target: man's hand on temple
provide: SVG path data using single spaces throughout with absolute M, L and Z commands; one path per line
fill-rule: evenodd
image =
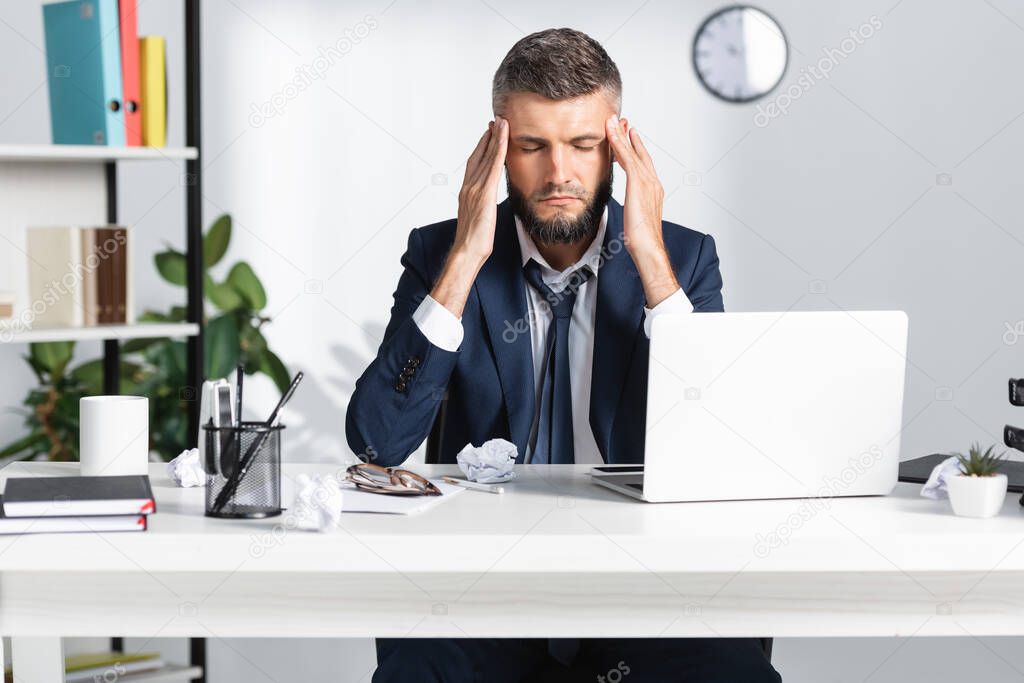
M 460 191 L 456 233 L 453 245 L 441 274 L 429 295 L 457 317 L 461 317 L 468 295 L 479 271 L 492 252 L 497 218 L 497 191 L 505 160 L 508 142 L 508 121 L 498 115 L 490 124 L 467 161 L 463 185 Z
M 679 287 L 662 237 L 662 218 L 664 191 L 654 167 L 652 159 L 635 128 L 630 129 L 626 120 L 613 115 L 606 120 L 606 132 L 616 160 L 627 174 L 623 217 L 625 245 L 638 269 L 644 289 L 648 308 L 653 308 L 677 291 Z

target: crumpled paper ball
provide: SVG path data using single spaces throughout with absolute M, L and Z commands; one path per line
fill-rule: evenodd
M 481 483 L 499 483 L 508 481 L 515 476 L 513 469 L 518 453 L 516 445 L 504 439 L 497 438 L 486 441 L 480 447 L 474 447 L 470 442 L 457 454 L 456 459 L 460 468 L 468 480 Z
M 318 474 L 311 476 L 302 472 L 296 479 L 297 492 L 290 511 L 297 528 L 322 532 L 330 532 L 339 528 L 342 514 L 342 501 L 343 495 L 337 478 L 329 475 L 323 476 Z
M 921 496 L 933 499 L 948 498 L 947 483 L 950 477 L 959 476 L 962 472 L 957 456 L 951 456 L 934 467 L 928 479 L 920 491 Z
M 179 487 L 189 487 L 206 486 L 206 474 L 200 461 L 198 448 L 193 448 L 184 451 L 166 464 L 167 472 L 170 479 Z

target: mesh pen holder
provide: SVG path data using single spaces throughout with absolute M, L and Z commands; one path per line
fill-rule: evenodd
M 269 427 L 260 422 L 244 422 L 239 426 L 223 426 L 205 425 L 205 458 L 203 464 L 206 475 L 205 515 L 213 517 L 232 518 L 264 518 L 281 514 L 281 471 L 280 448 L 282 424 Z M 220 509 L 216 510 L 216 502 L 246 457 L 254 447 L 259 448 L 253 454 L 246 472 Z

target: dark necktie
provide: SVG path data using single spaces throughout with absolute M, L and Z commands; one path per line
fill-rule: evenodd
M 537 434 L 531 462 L 536 463 L 574 464 L 573 428 L 568 339 L 570 322 L 579 287 L 592 275 L 590 267 L 584 266 L 570 274 L 565 289 L 555 294 L 543 280 L 540 264 L 532 259 L 525 265 L 525 276 L 527 281 L 551 307 L 554 318 L 548 330 L 541 381 L 540 404 Z
M 531 463 L 574 463 L 572 404 L 569 364 L 568 338 L 571 316 L 579 287 L 593 274 L 589 267 L 583 266 L 571 274 L 564 289 L 555 294 L 543 280 L 540 265 L 532 259 L 525 265 L 525 276 L 527 281 L 551 307 L 554 318 L 548 330 L 541 381 L 540 404 L 537 434 Z M 580 640 L 573 638 L 550 638 L 548 642 L 548 653 L 566 667 L 573 661 L 580 647 Z

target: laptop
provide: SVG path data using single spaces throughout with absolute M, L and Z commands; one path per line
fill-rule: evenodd
M 880 495 L 889 494 L 897 483 L 905 379 L 908 318 L 903 311 L 707 313 L 657 316 L 651 328 L 644 465 L 595 467 L 591 472 L 594 483 L 648 502 L 669 502 Z

